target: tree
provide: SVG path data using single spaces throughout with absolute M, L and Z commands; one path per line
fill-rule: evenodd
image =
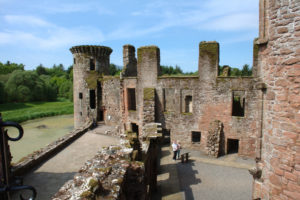
M 48 73 L 45 67 L 41 64 L 36 68 L 36 73 L 39 75 L 47 75 Z
M 31 71 L 23 71 L 17 70 L 12 73 L 7 82 L 5 85 L 5 90 L 7 94 L 9 101 L 20 102 L 32 101 L 36 101 L 47 100 L 46 87 L 44 81 L 35 73 Z
M 248 64 L 245 64 L 242 69 L 241 74 L 243 76 L 251 76 L 252 74 L 252 69 L 251 67 L 250 69 Z
M 114 64 L 110 64 L 109 69 L 109 74 L 113 76 L 116 75 L 120 74 L 121 70 L 122 71 L 120 67 Z
M 16 70 L 20 70 L 24 71 L 24 65 L 22 64 L 10 63 L 12 62 L 8 61 L 4 64 L 3 65 L 0 61 L 0 74 L 7 74 L 11 73 Z

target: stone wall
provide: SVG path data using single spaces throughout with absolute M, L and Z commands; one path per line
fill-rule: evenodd
M 254 158 L 256 149 L 256 138 L 261 128 L 261 89 L 257 86 L 259 83 L 256 77 L 241 77 L 237 78 L 224 76 L 218 77 L 219 51 L 219 44 L 216 42 L 201 42 L 199 45 L 199 76 L 183 77 L 160 77 L 159 66 L 160 57 L 158 48 L 154 46 L 142 47 L 138 49 L 137 77 L 123 77 L 121 82 L 124 99 L 122 109 L 122 115 L 124 130 L 131 130 L 131 123 L 138 124 L 140 134 L 144 125 L 143 121 L 146 113 L 151 113 L 151 119 L 162 124 L 162 128 L 170 130 L 172 140 L 179 140 L 184 148 L 190 148 L 206 150 L 206 140 L 211 120 L 220 120 L 224 125 L 224 144 L 222 152 L 227 153 L 227 139 L 235 139 L 239 140 L 239 155 Z M 242 101 L 244 98 L 244 116 L 232 116 L 233 102 L 234 94 L 242 94 Z M 135 89 L 136 110 L 128 110 L 128 88 Z M 144 89 L 154 88 L 155 92 L 155 104 L 145 101 L 144 96 Z M 199 142 L 192 142 L 192 131 L 200 132 L 201 137 Z
M 300 199 L 300 145 L 299 141 L 300 129 L 300 64 L 300 2 L 295 0 L 260 0 L 260 32 L 258 40 L 255 41 L 258 46 L 258 63 L 259 75 L 266 86 L 266 91 L 263 97 L 264 102 L 263 107 L 263 129 L 258 141 L 261 141 L 261 148 L 257 153 L 257 167 L 253 172 L 262 172 L 260 177 L 255 175 L 258 173 L 253 173 L 255 178 L 254 182 L 253 199 Z
M 100 199 L 119 200 L 123 199 L 130 200 L 148 200 L 151 195 L 151 191 L 156 190 L 157 163 L 159 142 L 160 135 L 156 134 L 152 132 L 151 137 L 147 137 L 145 141 L 143 141 L 141 150 L 142 158 L 140 161 L 135 161 L 135 156 L 134 149 L 130 141 L 132 139 L 128 133 L 127 139 L 123 140 L 119 146 L 112 146 L 104 148 L 92 159 L 86 162 L 85 164 L 74 177 L 74 179 L 67 182 L 61 188 L 54 196 L 52 200 L 83 199 Z
M 112 126 L 118 126 L 120 130 L 120 126 L 122 119 L 122 112 L 120 112 L 122 109 L 122 105 L 123 99 L 121 93 L 122 89 L 120 79 L 119 77 L 115 77 L 105 76 L 102 80 L 101 82 L 103 86 L 102 97 L 102 108 L 104 112 L 104 118 L 105 124 Z

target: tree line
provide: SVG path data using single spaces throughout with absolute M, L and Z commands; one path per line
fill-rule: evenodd
M 66 68 L 61 64 L 57 65 L 53 65 L 52 68 L 47 68 L 41 64 L 33 70 L 25 70 L 23 64 L 12 63 L 8 60 L 5 64 L 0 62 L 0 103 L 22 102 L 43 101 L 54 101 L 60 98 L 69 99 L 71 102 L 73 99 L 73 65 Z M 121 68 L 114 64 L 110 64 L 109 69 L 111 75 L 117 75 L 121 73 Z
M 218 75 L 222 76 L 224 68 L 229 68 L 228 72 L 228 76 L 234 77 L 245 76 L 252 76 L 252 68 L 250 68 L 248 64 L 245 64 L 242 69 L 231 67 L 228 65 L 219 66 L 219 70 L 218 68 L 219 73 Z M 198 70 L 194 72 L 183 72 L 181 68 L 180 67 L 176 65 L 175 67 L 171 66 L 160 65 L 161 70 L 161 74 L 164 75 L 180 75 L 187 76 L 194 75 L 198 75 Z

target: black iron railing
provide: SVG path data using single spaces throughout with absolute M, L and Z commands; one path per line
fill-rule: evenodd
M 33 200 L 35 199 L 37 194 L 35 189 L 31 186 L 26 186 L 22 185 L 22 181 L 16 181 L 17 179 L 12 175 L 11 170 L 11 156 L 9 148 L 8 141 L 16 141 L 20 140 L 23 136 L 24 131 L 22 127 L 17 123 L 13 122 L 4 122 L 2 121 L 1 112 L 0 115 L 0 148 L 1 152 L 0 157 L 0 199 L 7 200 L 11 200 L 10 195 L 14 192 L 28 190 L 32 193 L 28 200 Z M 6 127 L 13 127 L 17 129 L 18 129 L 18 136 L 16 137 L 11 137 L 8 135 L 8 131 L 4 129 Z M 20 196 L 20 200 L 25 200 L 21 194 Z

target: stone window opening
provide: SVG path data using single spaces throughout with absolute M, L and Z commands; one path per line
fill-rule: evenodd
M 138 137 L 139 134 L 139 128 L 137 124 L 133 123 L 131 123 L 131 128 L 132 132 L 135 132 Z
M 95 90 L 90 90 L 90 107 L 91 109 L 95 109 L 96 107 L 96 99 Z
M 76 64 L 76 58 L 73 58 L 73 63 Z
M 95 63 L 94 59 L 90 59 L 90 69 L 91 71 L 95 70 Z
M 196 131 L 192 131 L 192 142 L 195 143 L 200 143 L 201 139 L 201 132 Z
M 128 103 L 128 110 L 132 110 L 135 111 L 136 109 L 136 101 L 135 88 L 128 88 L 127 91 L 127 95 L 128 99 L 127 97 Z
M 185 99 L 185 113 L 192 113 L 193 111 L 192 96 L 186 96 Z
M 229 154 L 238 153 L 239 147 L 239 140 L 237 139 L 227 139 L 227 154 Z
M 232 102 L 232 116 L 235 116 L 244 117 L 245 111 L 245 97 L 243 97 L 240 95 L 233 93 Z
M 83 98 L 83 94 L 81 93 L 79 93 L 79 99 L 82 99 Z

